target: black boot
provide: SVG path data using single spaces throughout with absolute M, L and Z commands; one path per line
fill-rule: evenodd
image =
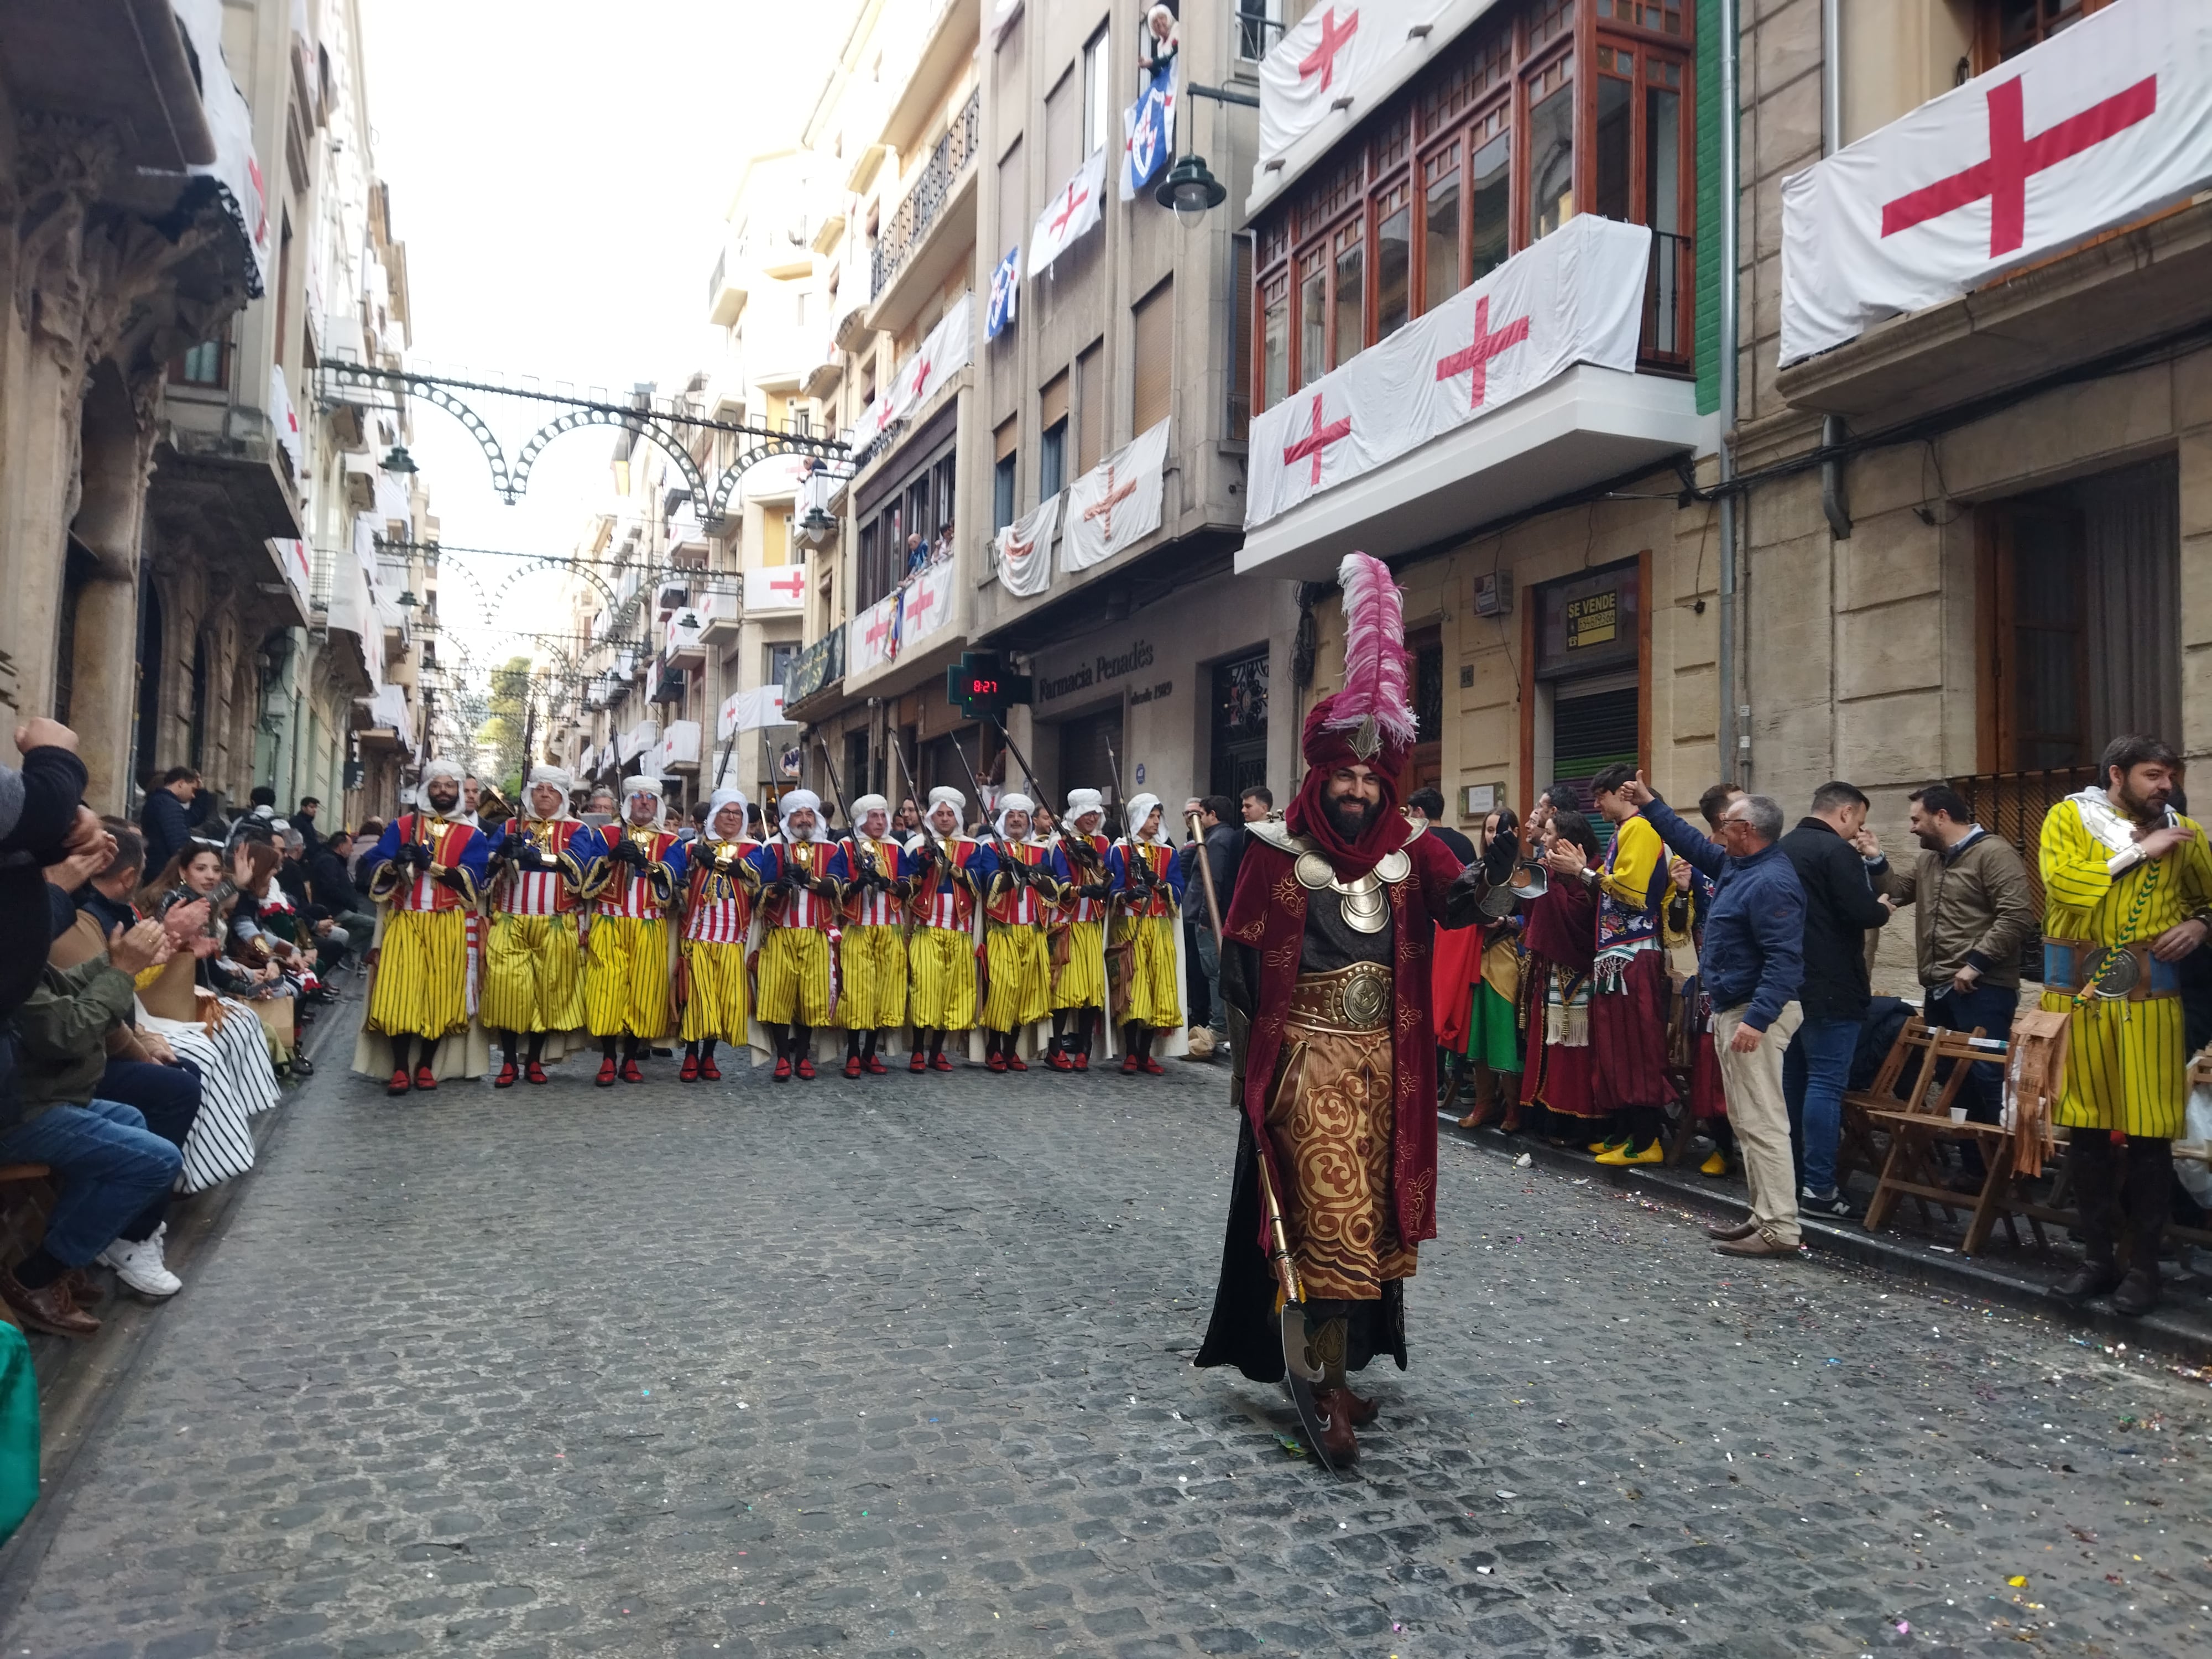
M 2130 1240 L 2130 1250 L 2127 1273 L 2112 1296 L 2116 1311 L 2137 1317 L 2154 1309 L 2160 1295 L 2159 1249 L 2170 1205 L 2173 1181 L 2171 1140 L 2131 1136 L 2128 1146 L 2122 1190 L 2124 1223 Z
M 2074 1231 L 2084 1248 L 2083 1267 L 2052 1288 L 2054 1296 L 2075 1305 L 2115 1287 L 2122 1278 L 2114 1261 L 2118 1206 L 2116 1190 L 2116 1153 L 2108 1133 L 2102 1129 L 2075 1129 L 2068 1146 L 2078 1217 Z

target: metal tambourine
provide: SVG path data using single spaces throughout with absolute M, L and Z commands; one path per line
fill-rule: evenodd
M 2084 961 L 2082 980 L 2087 994 L 2100 1000 L 2122 1000 L 2129 997 L 2141 980 L 2142 964 L 2136 955 L 2124 945 L 2100 947 L 2089 953 Z

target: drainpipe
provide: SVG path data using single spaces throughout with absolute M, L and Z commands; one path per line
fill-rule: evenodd
M 1821 0 L 1823 153 L 1831 155 L 1843 147 L 1841 21 L 1842 0 Z
M 1739 308 L 1740 121 L 1738 81 L 1738 0 L 1718 0 L 1720 18 L 1719 70 L 1722 107 L 1720 259 L 1723 273 L 1718 307 L 1718 394 L 1721 424 L 1718 458 L 1720 494 L 1719 656 L 1721 769 L 1723 778 L 1741 782 L 1744 775 L 1748 733 L 1741 731 L 1737 686 L 1737 497 L 1729 486 L 1735 477 L 1734 433 L 1737 419 Z

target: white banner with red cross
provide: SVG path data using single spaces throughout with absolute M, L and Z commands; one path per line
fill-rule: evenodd
M 1633 373 L 1644 310 L 1651 235 L 1646 228 L 1582 214 L 1426 314 L 1271 407 L 1251 422 L 1246 529 L 1255 528 L 1330 486 L 1371 472 L 1438 436 L 1477 420 L 1581 363 Z
M 896 649 L 904 651 L 949 624 L 954 594 L 955 561 L 947 558 L 931 564 L 903 583 Z
M 1078 167 L 1074 173 L 1048 201 L 1036 220 L 1028 249 L 1026 273 L 1032 280 L 1048 269 L 1062 252 L 1101 222 L 1107 152 L 1103 147 Z
M 1937 98 L 1784 181 L 1780 362 L 1785 365 L 1847 342 L 1879 320 L 1954 299 L 1999 274 L 2189 198 L 2212 182 L 2212 6 L 2179 0 L 2118 0 L 2056 36 Z
M 901 589 L 894 588 L 892 592 L 854 617 L 848 640 L 848 672 L 856 676 L 882 665 L 890 661 L 897 647 Z
M 964 292 L 956 299 L 909 357 L 899 366 L 890 383 L 862 416 L 854 431 L 859 441 L 865 443 L 927 403 L 973 358 L 972 293 Z
M 806 578 L 804 566 L 797 564 L 767 567 L 745 575 L 744 610 L 750 613 L 796 610 L 803 605 Z
M 1031 597 L 1044 591 L 1050 582 L 1052 546 L 1062 495 L 1055 493 L 1027 515 L 1000 531 L 995 540 L 996 574 L 1002 586 L 1017 597 Z
M 1079 571 L 1100 562 L 1155 531 L 1161 522 L 1170 420 L 1163 420 L 1073 482 L 1067 490 L 1067 524 L 1061 540 L 1060 567 L 1065 571 Z

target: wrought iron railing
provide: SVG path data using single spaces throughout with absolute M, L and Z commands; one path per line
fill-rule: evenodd
M 806 647 L 793 658 L 784 679 L 785 707 L 790 708 L 843 675 L 846 625 L 837 624 L 819 639 Z
M 2039 981 L 2043 978 L 2042 944 L 2039 925 L 2045 902 L 2039 866 L 2039 840 L 2044 820 L 2051 806 L 2097 780 L 2098 771 L 2093 765 L 2032 771 L 1972 775 L 1950 779 L 1950 786 L 1963 798 L 1974 821 L 1994 836 L 2011 845 L 2022 857 L 2039 927 L 2022 948 L 2022 976 Z
M 1653 231 L 1639 353 L 1640 363 L 1649 367 L 1688 368 L 1695 350 L 1696 276 L 1693 239 L 1674 234 Z
M 1265 58 L 1279 40 L 1286 27 L 1281 21 L 1267 15 L 1271 10 L 1280 10 L 1279 3 L 1271 5 L 1270 0 L 1239 0 L 1236 21 L 1237 55 L 1241 59 L 1255 62 Z
M 871 256 L 872 292 L 879 294 L 927 236 L 953 193 L 954 187 L 978 152 L 980 86 L 951 121 L 909 191 L 880 234 Z

